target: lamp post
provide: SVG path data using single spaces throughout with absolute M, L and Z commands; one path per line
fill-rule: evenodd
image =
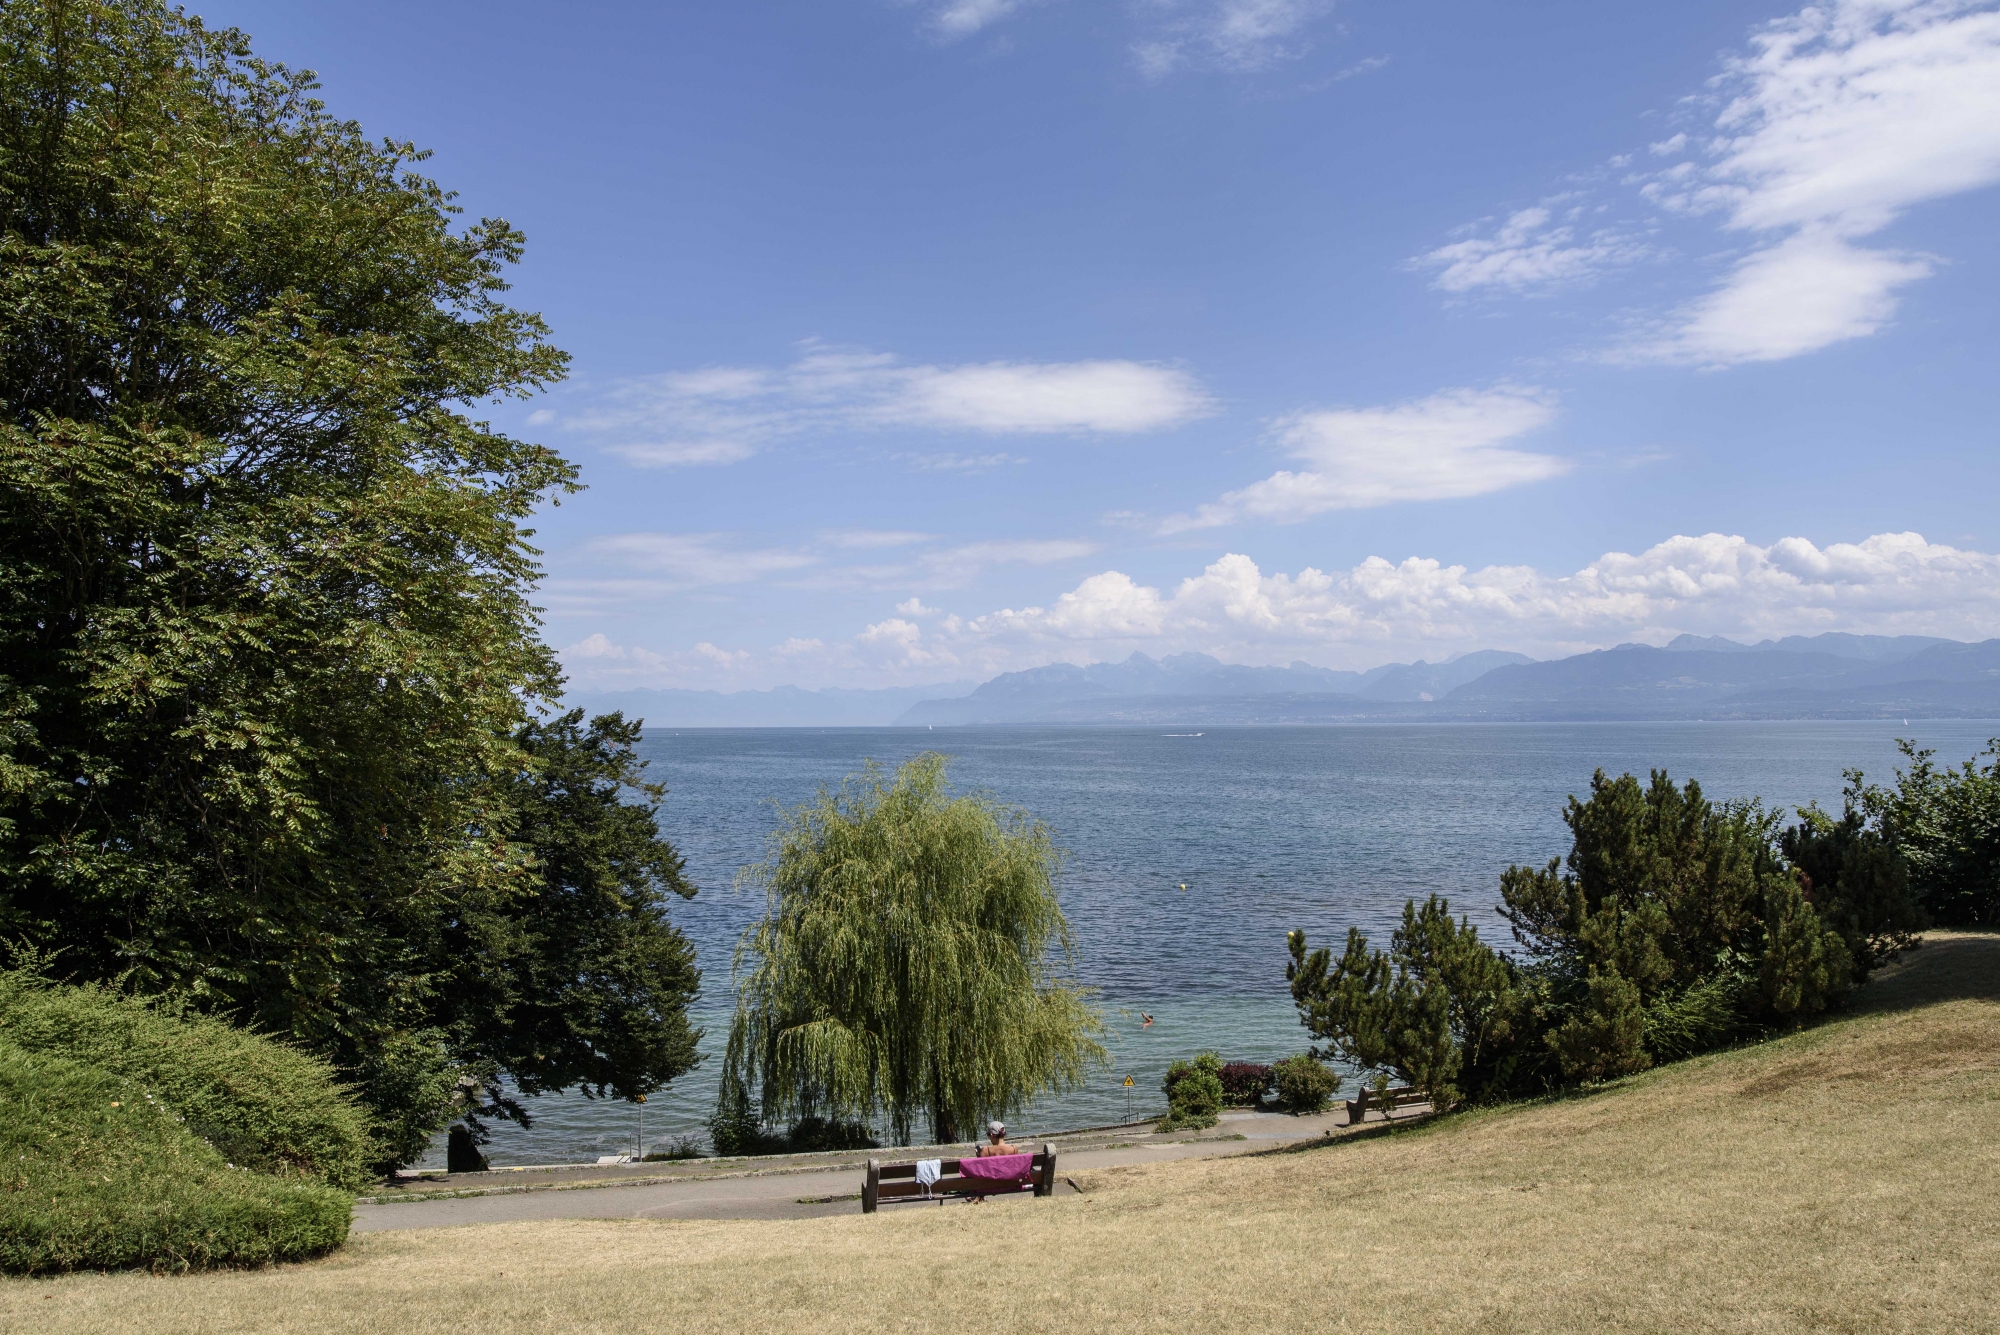
M 639 1162 L 644 1162 L 643 1137 L 643 1124 L 645 1097 L 642 1093 L 635 1098 L 638 1105 L 638 1152 L 634 1159 Z

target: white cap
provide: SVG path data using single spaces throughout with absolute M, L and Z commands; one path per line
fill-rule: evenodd
M 1005 1124 L 996 1120 L 988 1123 L 987 1130 L 989 1135 L 996 1136 L 1004 1135 L 1006 1129 Z

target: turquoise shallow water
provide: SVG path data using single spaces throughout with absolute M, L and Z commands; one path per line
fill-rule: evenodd
M 646 1144 L 695 1131 L 712 1106 L 730 1003 L 728 962 L 738 936 L 762 911 L 759 896 L 730 889 L 737 869 L 760 858 L 778 803 L 795 804 L 872 758 L 890 766 L 928 748 L 952 756 L 954 782 L 1024 807 L 1051 825 L 1070 854 L 1060 890 L 1079 945 L 1078 979 L 1102 990 L 1115 1066 L 1089 1088 L 1044 1101 L 1016 1124 L 1054 1129 L 1123 1119 L 1123 1076 L 1134 1076 L 1137 1110 L 1158 1102 L 1157 1083 L 1172 1058 L 1213 1047 L 1230 1060 L 1269 1060 L 1307 1046 L 1283 984 L 1286 930 L 1302 926 L 1316 944 L 1344 935 L 1349 924 L 1386 936 L 1407 897 L 1444 893 L 1494 940 L 1507 940 L 1493 909 L 1500 872 L 1511 863 L 1543 862 L 1568 850 L 1560 812 L 1567 795 L 1586 791 L 1594 768 L 1698 778 L 1712 796 L 1760 796 L 1770 805 L 1837 804 L 1848 766 L 1887 780 L 1896 762 L 1894 738 L 1908 735 L 1955 761 L 1982 749 L 2000 721 L 1436 725 L 1210 730 L 1188 737 L 1180 729 L 718 730 L 651 733 L 642 745 L 653 775 L 671 789 L 661 817 L 701 893 L 673 914 L 698 947 L 706 981 L 700 1008 L 709 1060 L 646 1105 Z M 632 1150 L 639 1128 L 635 1105 L 570 1096 L 536 1099 L 534 1127 L 498 1126 L 487 1153 L 495 1164 L 558 1162 Z

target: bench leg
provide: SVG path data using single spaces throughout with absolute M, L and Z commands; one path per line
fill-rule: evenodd
M 872 1158 L 867 1161 L 862 1200 L 862 1213 L 877 1213 L 880 1179 L 880 1162 Z

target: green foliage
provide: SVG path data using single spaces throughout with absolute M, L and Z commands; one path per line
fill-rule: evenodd
M 1803 898 L 1796 874 L 1780 855 L 1777 817 L 1754 803 L 1712 803 L 1692 781 L 1679 789 L 1659 770 L 1645 788 L 1630 774 L 1609 780 L 1600 770 L 1587 803 L 1572 798 L 1564 815 L 1575 839 L 1566 864 L 1510 868 L 1502 877 L 1502 907 L 1544 988 L 1548 1043 L 1571 1078 L 1604 1078 L 1651 1064 L 1644 1037 L 1649 1007 L 1667 1017 L 1674 1001 L 1742 960 L 1751 960 L 1757 986 L 1731 990 L 1738 1024 L 1703 1023 L 1675 1029 L 1677 1045 L 1704 1029 L 1721 1037 L 1742 1025 L 1811 1015 L 1836 1001 L 1853 977 L 1853 960 L 1839 930 Z M 1717 992 L 1697 996 L 1700 1005 L 1712 1005 Z
M 651 1151 L 644 1154 L 642 1162 L 652 1162 L 684 1161 L 707 1157 L 697 1137 L 693 1135 L 684 1135 L 673 1138 L 668 1149 L 664 1151 Z
M 1445 1108 L 1465 1098 L 1500 1097 L 1567 1080 L 1601 1080 L 1644 1069 L 1657 1059 L 1685 1056 L 1772 1024 L 1793 1023 L 1835 1004 L 1857 975 L 1856 945 L 1872 950 L 1901 930 L 1895 874 L 1881 838 L 1862 838 L 1855 821 L 1779 835 L 1777 819 L 1754 802 L 1712 804 L 1692 781 L 1679 789 L 1660 771 L 1645 788 L 1629 774 L 1612 780 L 1599 771 L 1587 802 L 1571 798 L 1564 816 L 1574 838 L 1569 857 L 1538 867 L 1510 867 L 1501 878 L 1502 910 L 1526 956 L 1519 965 L 1495 953 L 1438 898 L 1408 903 L 1388 953 L 1372 950 L 1357 928 L 1338 959 L 1292 932 L 1287 975 L 1304 1024 L 1328 1051 L 1368 1071 L 1392 1072 Z M 1849 881 L 1810 901 L 1780 845 L 1843 868 Z
M 351 1191 L 366 1186 L 375 1151 L 366 1114 L 323 1061 L 288 1046 L 180 1008 L 148 1004 L 98 986 L 58 986 L 25 972 L 0 973 L 0 1040 L 19 1053 L 75 1063 L 143 1091 L 232 1164 L 260 1173 L 316 1181 Z
M 0 1271 L 27 1273 L 138 1267 L 167 1270 L 300 1259 L 340 1246 L 348 1232 L 353 1200 L 347 1193 L 299 1178 L 283 1179 L 231 1165 L 138 1079 L 43 1051 L 30 1052 L 0 1038 L 0 1198 Z
M 408 1159 L 454 1110 L 453 1094 L 507 1071 L 522 1089 L 581 1082 L 640 1092 L 684 1069 L 691 1048 L 676 1009 L 690 966 L 657 923 L 656 891 L 684 888 L 628 817 L 600 818 L 595 848 L 573 849 L 555 797 L 524 775 L 619 753 L 617 727 L 592 740 L 527 722 L 561 685 L 529 599 L 538 568 L 524 521 L 576 477 L 561 457 L 471 419 L 464 405 L 534 393 L 564 373 L 541 321 L 503 301 L 523 238 L 501 219 L 466 222 L 411 145 L 376 142 L 325 112 L 307 77 L 253 58 L 246 40 L 151 0 L 25 0 L 0 11 L 0 939 L 61 951 L 64 971 L 144 994 L 174 994 L 301 1042 L 359 1082 L 393 1159 Z
M 1746 1008 L 1742 995 L 1754 982 L 1732 955 L 1726 958 L 1712 974 L 1679 993 L 1659 997 L 1643 1009 L 1643 1043 L 1646 1053 L 1660 1061 L 1677 1060 L 1723 1046 L 1750 1031 L 1743 1018 Z
M 1480 939 L 1468 920 L 1452 921 L 1448 902 L 1433 895 L 1421 905 L 1409 901 L 1387 953 L 1371 949 L 1361 931 L 1351 928 L 1344 953 L 1336 962 L 1325 947 L 1308 953 L 1303 932 L 1289 933 L 1287 977 L 1308 1033 L 1328 1045 L 1328 1052 L 1366 1070 L 1388 1070 L 1426 1093 L 1437 1108 L 1451 1107 L 1469 1094 L 1481 1096 L 1500 1087 L 1511 1074 L 1523 1000 L 1513 967 Z
M 1168 1099 L 1168 1114 L 1157 1123 L 1160 1130 L 1199 1129 L 1215 1126 L 1225 1097 L 1220 1076 L 1223 1064 L 1219 1054 L 1211 1051 L 1198 1053 L 1192 1061 L 1178 1060 L 1171 1065 L 1161 1085 Z
M 1278 1105 L 1284 1111 L 1303 1115 L 1320 1112 L 1340 1087 L 1341 1080 L 1337 1073 L 1308 1052 L 1285 1058 L 1274 1065 L 1273 1073 Z
M 1897 743 L 1910 766 L 1897 771 L 1893 786 L 1867 785 L 1858 769 L 1849 773 L 1848 803 L 1863 816 L 1869 829 L 1898 850 L 1906 862 L 1912 891 L 1932 921 L 1949 926 L 2000 926 L 2000 739 L 1994 740 L 1985 752 L 1953 768 L 1936 765 L 1933 750 L 1920 750 L 1910 740 Z
M 789 813 L 773 837 L 769 858 L 744 876 L 767 891 L 766 916 L 746 934 L 737 955 L 738 1004 L 728 1046 L 724 1099 L 732 1081 L 758 1086 L 765 1119 L 867 1122 L 880 1109 L 897 1143 L 909 1144 L 917 1117 L 927 1117 L 935 1143 L 955 1143 L 961 1129 L 1013 1111 L 1036 1092 L 1073 1087 L 1109 1060 L 1098 1042 L 1102 1022 L 1086 992 L 1052 977 L 1051 964 L 1073 958 L 1069 931 L 1052 886 L 1058 858 L 1047 829 L 1021 812 L 977 797 L 948 795 L 943 757 L 927 753 L 905 764 L 890 782 L 874 766 Z
M 1779 848 L 1802 876 L 1802 887 L 1821 918 L 1841 936 L 1855 964 L 1855 981 L 1861 981 L 1869 969 L 1892 959 L 1911 946 L 1927 921 L 1911 887 L 1907 864 L 1900 850 L 1878 829 L 1870 827 L 1857 805 L 1860 793 L 1851 789 L 1844 812 L 1837 820 L 1814 805 L 1799 810 L 1800 823 L 1780 834 Z
M 660 1005 L 681 993 L 686 967 L 610 938 L 607 995 L 650 968 L 672 975 L 641 988 L 638 1022 L 586 1018 L 581 1028 L 631 1040 L 603 1060 L 580 1055 L 593 1032 L 547 1046 L 547 1007 L 566 1001 L 522 981 L 569 976 L 542 869 L 566 863 L 520 824 L 521 778 L 563 747 L 522 727 L 560 683 L 528 597 L 538 570 L 523 522 L 575 475 L 553 452 L 494 432 L 460 407 L 538 390 L 563 374 L 541 321 L 502 300 L 522 237 L 496 218 L 463 225 L 449 195 L 414 169 L 424 155 L 329 116 L 302 75 L 254 59 L 245 40 L 149 0 L 33 0 L 0 8 L 0 766 L 0 936 L 62 950 L 64 970 L 146 993 L 173 993 L 299 1040 L 357 1078 L 403 1159 L 450 1113 L 450 1091 L 504 1069 L 537 1086 L 571 1078 L 642 1090 L 683 1065 L 686 1039 Z M 595 962 L 598 937 L 570 942 Z
M 1644 1046 L 1644 1017 L 1638 985 L 1620 975 L 1615 965 L 1608 964 L 1587 974 L 1584 997 L 1567 1009 L 1566 1018 L 1549 1032 L 1546 1040 L 1557 1056 L 1564 1076 L 1574 1080 L 1599 1081 L 1645 1069 L 1652 1061 Z
M 718 1156 L 728 1157 L 781 1152 L 779 1138 L 767 1135 L 756 1112 L 744 1081 L 733 1072 L 725 1072 L 716 1109 L 706 1122 L 712 1147 Z

